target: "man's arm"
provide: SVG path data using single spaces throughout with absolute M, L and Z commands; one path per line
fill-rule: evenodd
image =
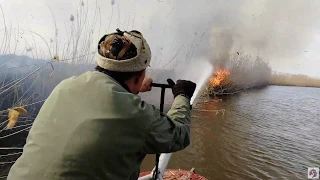
M 149 154 L 162 153 L 168 153 L 178 151 L 183 149 L 187 147 L 190 143 L 190 100 L 182 95 L 178 95 L 175 99 L 170 110 L 167 115 L 163 114 L 157 109 L 151 105 L 149 110 L 153 112 L 147 113 L 151 115 L 149 127 L 144 144 L 142 149 L 143 153 Z

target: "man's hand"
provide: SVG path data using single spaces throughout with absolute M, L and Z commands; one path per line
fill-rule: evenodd
M 171 79 L 167 79 L 168 84 L 172 87 L 172 93 L 173 91 L 174 98 L 179 95 L 183 95 L 185 96 L 191 100 L 191 98 L 193 95 L 196 88 L 196 84 L 193 82 L 186 80 L 178 80 L 177 83 L 173 83 L 175 82 Z
M 140 88 L 140 91 L 138 92 L 146 92 L 151 91 L 152 87 L 151 88 L 151 83 L 154 81 L 150 78 L 148 77 L 144 77 L 146 78 L 144 79 Z

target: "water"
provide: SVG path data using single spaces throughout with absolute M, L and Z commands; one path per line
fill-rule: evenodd
M 319 110 L 320 104 L 320 89 L 312 88 L 270 86 L 264 89 L 245 92 L 238 95 L 226 97 L 223 101 L 204 103 L 199 104 L 197 108 L 194 109 L 193 114 L 191 130 L 191 145 L 184 150 L 173 154 L 170 162 L 168 168 L 179 168 L 189 170 L 194 167 L 198 173 L 210 179 L 303 179 L 307 179 L 307 167 L 320 167 L 320 127 L 319 120 L 320 114 Z M 150 171 L 154 164 L 154 156 L 147 156 L 142 166 L 142 171 Z M 219 114 L 217 116 L 215 112 L 197 110 L 197 109 L 208 110 L 225 109 L 225 115 Z
M 203 103 L 199 103 L 194 108 L 192 113 L 191 136 L 191 143 L 189 147 L 182 151 L 173 154 L 169 163 L 168 168 L 190 170 L 193 166 L 198 173 L 206 177 L 211 180 L 220 179 L 243 179 L 247 180 L 254 179 L 307 179 L 307 167 L 320 167 L 320 127 L 319 120 L 320 114 L 319 110 L 320 104 L 320 89 L 311 88 L 270 86 L 260 90 L 253 90 L 232 96 L 224 97 L 223 101 Z M 0 178 L 5 177 L 12 163 L 3 163 L 6 162 L 13 162 L 19 157 L 21 150 L 11 150 L 6 153 L 13 154 L 8 157 L 1 157 L 0 170 Z M 144 160 L 141 171 L 150 171 L 154 167 L 155 155 L 150 155 Z M 156 92 L 153 96 L 155 99 L 155 105 L 159 104 L 160 92 Z M 212 112 L 209 110 L 218 110 L 225 109 L 224 117 L 221 113 Z M 171 104 L 167 101 L 166 111 Z M 172 95 L 167 98 L 173 99 Z M 172 93 L 167 90 L 167 94 Z
M 188 63 L 183 66 L 181 71 L 178 70 L 177 77 L 179 79 L 184 79 L 192 81 L 196 83 L 197 85 L 193 96 L 191 99 L 191 105 L 195 101 L 198 96 L 200 91 L 203 89 L 205 84 L 213 72 L 213 66 L 209 63 L 207 59 L 203 58 L 199 58 L 194 61 Z
M 202 72 L 200 77 L 199 77 L 198 81 L 194 81 L 197 83 L 197 86 L 195 90 L 194 94 L 190 101 L 191 104 L 193 104 L 193 103 L 199 95 L 199 93 L 204 87 L 204 86 L 208 79 L 211 75 L 213 71 L 213 67 L 207 62 L 203 63 L 204 67 L 202 68 Z

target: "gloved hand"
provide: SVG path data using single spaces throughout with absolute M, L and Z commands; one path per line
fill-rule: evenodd
M 186 97 L 190 100 L 193 95 L 196 88 L 196 84 L 190 81 L 186 80 L 178 80 L 176 84 L 174 82 L 172 79 L 167 79 L 168 84 L 171 86 L 174 97 L 179 96 L 177 95 L 182 95 Z

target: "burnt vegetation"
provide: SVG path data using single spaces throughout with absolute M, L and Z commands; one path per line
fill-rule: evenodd
M 229 63 L 222 65 L 215 65 L 215 71 L 213 75 L 207 83 L 206 87 L 203 92 L 203 95 L 206 95 L 212 97 L 235 94 L 241 92 L 245 90 L 252 89 L 262 88 L 268 85 L 291 86 L 318 87 L 320 87 L 320 79 L 312 78 L 308 76 L 299 74 L 295 74 L 281 73 L 273 72 L 267 60 L 264 59 L 258 56 L 254 58 L 248 55 L 244 55 L 238 52 L 234 54 L 229 56 L 227 60 L 222 60 Z

